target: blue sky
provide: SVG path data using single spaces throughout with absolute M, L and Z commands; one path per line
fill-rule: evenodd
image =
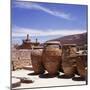
M 51 39 L 63 36 L 68 35 L 76 34 L 86 32 L 87 30 L 87 20 L 86 22 L 87 14 L 87 6 L 83 5 L 76 5 L 64 4 L 48 3 L 32 2 L 19 2 L 13 1 L 12 4 L 12 39 L 13 43 L 21 43 L 21 41 L 24 37 L 25 39 L 26 34 L 29 34 L 33 42 L 34 40 L 35 42 L 35 38 L 39 38 L 37 39 L 41 42 L 44 42 L 50 39 Z

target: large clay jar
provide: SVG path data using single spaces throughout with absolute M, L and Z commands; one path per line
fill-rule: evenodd
M 74 75 L 76 63 L 75 64 L 76 60 L 74 59 L 69 58 L 73 56 L 76 54 L 77 48 L 76 50 L 76 45 L 72 44 L 65 44 L 64 46 L 63 44 L 62 51 L 62 66 L 64 73 L 64 75 L 68 77 L 72 77 Z
M 62 52 L 60 42 L 54 41 L 48 41 L 50 42 L 46 42 L 44 48 L 42 56 L 43 63 L 46 70 L 47 70 L 49 75 L 54 76 L 52 75 L 57 75 L 57 74 L 59 70 L 59 68 L 61 64 L 61 54 Z
M 41 57 L 42 57 L 42 51 L 43 49 L 39 47 L 34 49 L 33 48 L 31 55 L 31 61 L 33 69 L 36 75 L 37 74 L 43 74 L 44 73 L 44 69 Z
M 78 73 L 79 73 L 81 78 L 85 78 L 86 80 L 87 74 L 87 69 L 86 71 L 87 65 L 86 66 L 87 60 L 87 55 L 79 55 L 77 58 L 76 62 L 77 68 Z

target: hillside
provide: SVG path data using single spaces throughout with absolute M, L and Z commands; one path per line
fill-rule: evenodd
M 60 41 L 61 44 L 75 44 L 80 45 L 87 44 L 87 33 L 81 33 L 83 34 L 78 34 L 65 36 L 51 40 L 48 41 Z

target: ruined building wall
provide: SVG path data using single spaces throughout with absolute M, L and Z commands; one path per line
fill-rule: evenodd
M 20 50 L 12 50 L 11 55 L 12 53 L 11 57 L 12 67 L 12 69 L 16 70 L 14 69 L 19 69 L 24 67 L 25 66 L 31 65 L 31 50 L 28 50 L 22 49 Z

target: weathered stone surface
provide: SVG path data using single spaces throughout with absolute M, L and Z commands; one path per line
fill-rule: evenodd
M 24 68 L 22 67 L 31 65 L 31 50 L 13 50 L 12 53 L 12 59 L 11 57 L 12 61 L 12 66 L 14 69 L 15 71 L 15 69 Z
M 13 88 L 18 87 L 21 85 L 21 80 L 16 78 L 12 78 L 12 83 L 11 87 Z

